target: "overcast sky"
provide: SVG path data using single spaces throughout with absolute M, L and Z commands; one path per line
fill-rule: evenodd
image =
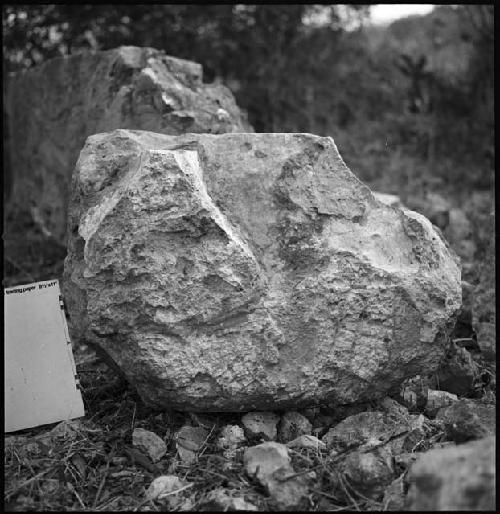
M 371 18 L 373 23 L 379 24 L 383 24 L 391 22 L 398 18 L 415 14 L 419 14 L 424 15 L 431 11 L 435 6 L 431 4 L 376 4 L 371 6 Z

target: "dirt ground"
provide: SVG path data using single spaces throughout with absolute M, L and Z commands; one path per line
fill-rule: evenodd
M 209 493 L 222 487 L 230 497 L 243 499 L 258 510 L 283 510 L 259 481 L 245 473 L 243 459 L 244 447 L 240 448 L 229 459 L 216 444 L 222 426 L 241 424 L 241 414 L 197 414 L 172 411 L 153 412 L 144 405 L 133 389 L 111 370 L 86 346 L 73 347 L 87 416 L 75 423 L 43 426 L 6 435 L 6 445 L 4 461 L 5 491 L 5 509 L 15 511 L 34 510 L 131 511 L 200 510 L 224 510 Z M 4 287 L 57 278 L 61 280 L 65 248 L 42 233 L 29 216 L 18 214 L 4 217 Z M 338 457 L 323 449 L 303 448 L 289 451 L 296 474 L 309 475 L 309 492 L 296 508 L 313 511 L 322 510 L 391 510 L 390 496 L 366 497 L 338 473 Z M 486 291 L 486 303 L 494 299 L 494 240 L 491 229 L 491 204 L 481 207 L 470 206 L 468 214 L 473 224 L 477 248 L 473 261 L 465 263 L 465 275 L 474 288 Z M 496 403 L 496 367 L 472 350 L 461 348 L 460 352 L 473 361 L 477 378 L 475 386 L 464 396 L 488 403 Z M 176 432 L 185 424 L 207 428 L 209 435 L 193 464 L 186 463 L 179 456 L 176 444 Z M 167 443 L 167 454 L 156 464 L 133 446 L 132 435 L 135 428 L 144 428 L 157 434 Z M 177 493 L 165 496 L 162 500 L 147 500 L 144 494 L 154 478 L 161 475 L 175 475 L 188 485 Z M 321 405 L 310 418 L 319 437 L 346 416 L 349 412 Z M 425 435 L 412 451 L 417 454 L 448 440 L 445 431 L 432 420 L 427 420 Z M 452 338 L 473 342 L 472 333 L 465 328 L 465 336 L 456 332 Z M 401 464 L 394 477 L 404 480 L 409 467 Z M 359 406 L 358 411 L 377 409 L 376 404 Z M 422 406 L 414 405 L 414 413 L 422 413 Z

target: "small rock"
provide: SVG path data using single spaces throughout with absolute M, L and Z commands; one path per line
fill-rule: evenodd
M 237 511 L 241 510 L 250 511 L 256 511 L 258 510 L 256 506 L 246 501 L 241 497 L 235 497 L 231 496 L 230 492 L 224 488 L 220 487 L 210 492 L 206 497 L 205 501 L 203 501 L 202 507 L 206 510 L 229 511 Z
M 421 511 L 468 510 L 495 511 L 495 437 L 489 437 L 479 441 L 475 441 L 445 449 L 434 449 L 422 454 L 416 463 L 412 466 L 408 476 L 410 486 L 405 510 Z
M 132 441 L 133 445 L 150 457 L 153 462 L 157 462 L 167 453 L 167 445 L 158 435 L 153 432 L 141 428 L 137 428 L 133 430 Z
M 361 413 L 347 418 L 328 431 L 322 439 L 333 452 L 341 452 L 348 449 L 359 448 L 365 451 L 382 446 L 395 455 L 405 451 L 414 451 L 424 439 L 426 434 L 424 415 L 411 415 L 399 404 L 386 401 L 384 406 L 390 412 L 370 411 Z
M 84 457 L 79 453 L 75 453 L 71 458 L 71 462 L 73 465 L 77 470 L 79 474 L 81 479 L 84 480 L 87 474 L 87 463 Z
M 307 435 L 311 433 L 312 429 L 312 425 L 306 417 L 297 412 L 292 411 L 284 414 L 281 418 L 278 429 L 279 437 L 282 442 L 286 443 L 302 435 Z
M 192 451 L 199 451 L 202 447 L 206 440 L 209 434 L 208 430 L 202 427 L 194 427 L 189 425 L 185 425 L 177 432 L 176 437 L 177 444 L 183 447 Z
M 326 444 L 313 435 L 304 434 L 294 439 L 286 444 L 288 448 L 304 448 L 318 450 L 322 449 L 326 449 Z
M 390 511 L 403 511 L 405 501 L 404 482 L 402 477 L 398 477 L 385 489 L 382 504 L 383 502 L 383 510 Z
M 309 478 L 304 475 L 295 476 L 291 478 L 288 477 L 293 474 L 293 470 L 287 471 L 282 468 L 273 473 L 274 474 L 267 480 L 266 487 L 271 497 L 279 510 L 294 510 L 305 509 L 305 504 L 309 490 Z
M 145 494 L 147 499 L 151 500 L 160 499 L 165 495 L 173 492 L 182 488 L 187 484 L 180 479 L 174 475 L 163 475 L 165 476 L 160 476 L 154 479 L 147 490 Z
M 279 421 L 279 417 L 275 414 L 271 412 L 249 412 L 242 417 L 242 422 L 248 437 L 253 438 L 261 438 L 265 440 L 272 441 L 276 440 L 277 436 L 277 425 Z
M 182 461 L 189 464 L 195 462 L 197 458 L 197 454 L 202 448 L 209 434 L 208 430 L 202 427 L 194 427 L 189 425 L 185 425 L 176 433 L 176 447 L 179 455 Z
M 332 428 L 323 436 L 322 440 L 327 446 L 330 449 L 341 451 L 351 448 L 366 446 L 376 445 L 388 440 L 399 433 L 403 433 L 408 430 L 407 424 L 400 419 L 394 417 L 386 413 L 378 411 L 372 411 L 370 412 L 363 412 L 347 418 Z
M 277 470 L 281 468 L 290 469 L 291 466 L 287 448 L 286 446 L 280 443 L 272 442 L 267 442 L 251 447 L 245 450 L 244 457 L 244 464 L 246 472 L 250 476 L 254 476 L 264 485 L 267 478 Z
M 496 420 L 495 405 L 477 403 L 470 400 L 460 400 L 447 407 L 441 408 L 436 415 L 436 419 L 443 421 L 447 437 L 458 443 L 462 443 L 471 440 L 483 438 L 495 434 Z
M 474 360 L 470 352 L 464 348 L 454 345 L 451 353 L 437 371 L 437 376 L 440 389 L 459 396 L 467 396 L 473 391 L 474 381 L 480 374 L 480 370 L 478 365 Z
M 337 469 L 340 474 L 345 476 L 349 484 L 363 495 L 371 499 L 376 500 L 380 499 L 388 485 L 392 482 L 395 477 L 395 473 L 392 463 L 392 456 L 389 450 L 381 447 L 369 452 L 355 451 L 348 454 L 337 464 Z
M 222 428 L 219 439 L 217 441 L 217 445 L 220 449 L 225 450 L 230 450 L 235 449 L 243 443 L 244 443 L 246 439 L 244 434 L 244 430 L 240 426 L 236 425 L 227 425 Z
M 246 472 L 251 477 L 255 476 L 259 481 L 267 490 L 274 501 L 280 509 L 284 508 L 287 509 L 300 507 L 307 496 L 309 479 L 303 475 L 295 476 L 294 470 L 290 462 L 287 447 L 282 444 L 274 442 L 266 442 L 259 445 L 248 448 L 245 452 L 243 460 Z
M 448 406 L 459 400 L 457 399 L 459 398 L 455 395 L 446 391 L 428 389 L 427 404 L 425 410 L 426 414 L 431 417 L 434 417 L 440 408 Z

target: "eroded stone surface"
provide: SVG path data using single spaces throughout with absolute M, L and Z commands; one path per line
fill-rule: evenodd
M 189 132 L 223 133 L 228 132 L 251 132 L 252 129 L 238 108 L 230 91 L 222 85 L 202 84 L 202 65 L 169 56 L 155 49 L 128 46 L 97 53 L 52 59 L 39 66 L 12 75 L 8 78 L 6 105 L 8 111 L 11 165 L 14 181 L 11 202 L 21 208 L 28 208 L 41 227 L 61 241 L 65 240 L 68 191 L 72 171 L 87 137 L 92 134 L 120 128 L 140 129 L 173 135 Z
M 417 213 L 388 207 L 374 199 L 370 191 L 345 166 L 332 139 L 305 134 L 245 134 L 164 136 L 147 132 L 121 130 L 89 137 L 74 171 L 64 286 L 73 339 L 87 340 L 103 349 L 136 387 L 147 404 L 193 410 L 238 410 L 297 409 L 321 402 L 345 404 L 382 397 L 408 377 L 435 369 L 445 351 L 446 335 L 452 327 L 461 301 L 460 270 L 455 256 L 427 219 Z

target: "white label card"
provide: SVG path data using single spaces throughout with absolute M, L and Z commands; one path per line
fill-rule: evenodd
M 80 391 L 77 387 L 76 370 L 58 280 L 52 280 L 13 287 L 4 289 L 4 299 L 5 413 L 5 433 L 84 416 L 84 407 Z

